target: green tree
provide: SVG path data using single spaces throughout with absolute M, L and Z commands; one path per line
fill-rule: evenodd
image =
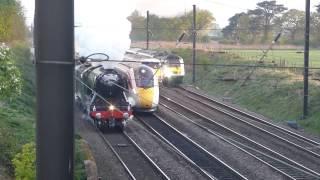
M 311 19 L 310 17 L 311 22 L 309 23 L 311 24 L 310 31 L 311 29 L 310 36 L 310 44 L 313 46 L 319 47 L 320 45 L 320 35 L 319 31 L 320 27 L 320 13 L 313 12 L 315 13 L 311 13 Z
M 224 37 L 230 40 L 235 43 L 243 43 L 247 44 L 250 43 L 261 42 L 261 32 L 263 25 L 263 19 L 262 14 L 260 10 L 250 10 L 246 13 L 242 12 L 243 13 L 238 13 L 233 16 L 229 19 L 229 25 L 227 26 L 222 30 Z
M 288 9 L 281 4 L 277 4 L 275 0 L 273 1 L 265 1 L 257 3 L 257 8 L 254 10 L 250 11 L 250 13 L 254 14 L 263 18 L 264 35 L 263 36 L 262 42 L 265 42 L 269 40 L 271 36 L 270 35 L 272 24 L 272 23 L 275 18 L 276 17 Z
M 21 79 L 21 74 L 19 70 L 14 63 L 12 59 L 13 54 L 12 53 L 10 49 L 5 44 L 1 44 L 3 45 L 0 45 L 0 98 L 2 97 L 6 97 L 6 98 L 18 95 L 21 93 L 22 84 Z
M 192 33 L 192 25 L 193 15 L 191 10 L 185 14 L 172 17 L 160 17 L 154 14 L 150 14 L 149 27 L 151 31 L 151 40 L 168 40 L 172 41 L 177 39 L 182 32 L 186 31 L 190 36 Z M 132 28 L 131 37 L 134 40 L 145 40 L 146 36 L 146 18 L 139 13 L 138 11 L 134 11 L 128 18 L 132 24 Z M 198 30 L 198 38 L 202 38 L 208 35 L 209 31 L 208 28 L 210 28 L 215 20 L 213 16 L 209 11 L 205 10 L 197 9 L 197 22 L 196 26 Z
M 145 17 L 142 16 L 139 12 L 140 11 L 135 10 L 128 18 L 128 19 L 132 24 L 132 30 L 130 34 L 130 38 L 133 40 L 140 40 L 146 37 L 145 26 Z
M 36 161 L 35 143 L 28 143 L 22 147 L 22 151 L 20 153 L 16 154 L 13 160 L 12 159 L 15 169 L 15 178 L 18 180 L 31 180 L 35 179 L 36 175 L 35 161 Z
M 250 18 L 249 14 L 242 12 L 243 13 L 238 13 L 233 16 L 230 18 L 229 19 L 229 25 L 222 30 L 224 37 L 225 37 L 235 42 L 240 43 L 249 43 L 251 39 L 250 26 Z
M 263 26 L 263 19 L 261 14 L 254 11 L 250 11 L 248 12 L 249 22 L 249 33 L 251 37 L 251 43 L 261 42 L 261 30 Z
M 285 30 L 285 32 L 289 34 L 290 42 L 294 43 L 298 35 L 302 35 L 304 34 L 300 32 L 303 32 L 304 25 L 305 13 L 302 11 L 294 9 L 290 9 L 290 10 L 283 14 L 283 15 L 280 20 Z
M 0 0 L 0 42 L 11 42 L 15 40 L 25 40 L 27 30 L 26 26 L 24 22 L 24 16 L 22 10 L 22 8 L 19 1 L 14 0 Z
M 315 7 L 318 9 L 316 9 L 319 14 L 320 12 L 320 4 Z
M 196 29 L 200 31 L 197 32 L 197 35 L 200 37 L 198 38 L 204 39 L 202 40 L 208 39 L 208 34 L 210 31 L 210 29 L 215 21 L 215 19 L 212 14 L 212 13 L 207 10 L 203 10 L 199 9 L 197 10 L 196 19 Z M 189 16 L 190 19 L 193 19 L 193 16 Z
M 231 39 L 232 40 L 236 40 L 237 35 L 236 33 L 239 22 L 240 16 L 240 14 L 236 14 L 227 20 L 229 20 L 229 25 L 224 28 L 223 28 L 222 32 L 225 38 Z

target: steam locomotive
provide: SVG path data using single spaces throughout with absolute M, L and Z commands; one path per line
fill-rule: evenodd
M 108 56 L 105 60 L 101 58 L 97 59 L 90 58 L 95 55 L 101 55 L 101 53 L 97 53 L 81 59 L 77 63 L 75 70 L 76 89 L 75 93 L 76 101 L 82 109 L 94 122 L 99 129 L 104 130 L 107 128 L 119 127 L 122 131 L 126 124 L 133 116 L 133 111 L 148 112 L 152 112 L 157 110 L 159 99 L 159 87 L 157 78 L 153 69 L 140 63 L 127 63 L 108 61 Z
M 129 78 L 126 73 L 115 67 L 115 63 L 103 61 L 101 59 L 93 61 L 89 56 L 80 60 L 79 61 L 75 68 L 75 93 L 76 101 L 87 115 L 92 119 L 94 123 L 100 130 L 104 130 L 107 128 L 112 128 L 117 127 L 123 130 L 128 120 L 132 119 L 132 107 L 127 98 L 128 86 L 128 80 Z

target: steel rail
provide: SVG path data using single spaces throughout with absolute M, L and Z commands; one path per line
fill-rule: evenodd
M 87 120 L 90 122 L 98 134 L 102 139 L 107 146 L 108 146 L 115 155 L 120 162 L 123 167 L 128 174 L 130 178 L 130 179 L 135 180 L 137 179 L 126 164 L 119 154 L 112 145 L 107 139 L 103 133 L 96 127 L 92 119 Z M 138 151 L 151 165 L 157 172 L 161 175 L 162 179 L 169 180 L 171 180 L 170 179 L 147 155 L 134 141 L 130 138 L 126 132 L 122 132 L 122 133 L 126 139 L 127 138 L 131 143 Z
M 204 95 L 194 91 L 186 89 L 186 88 L 180 86 L 179 89 L 203 98 L 206 99 L 211 102 L 217 104 L 233 111 L 239 113 L 239 114 L 252 119 L 261 123 L 269 126 L 282 131 L 287 134 L 301 140 L 309 143 L 315 146 L 319 146 L 320 149 L 320 142 L 315 141 L 311 139 L 305 137 L 301 135 L 284 128 L 271 123 L 261 118 L 248 113 L 226 104 L 216 100 L 206 95 Z
M 187 98 L 191 99 L 203 105 L 226 115 L 232 118 L 237 120 L 238 121 L 256 129 L 271 136 L 280 140 L 295 147 L 312 155 L 316 157 L 316 158 L 320 158 L 320 155 L 306 148 L 292 142 L 274 133 L 270 132 L 269 131 L 257 126 L 238 117 L 233 114 L 222 109 L 218 107 L 215 107 L 207 103 L 203 102 L 200 100 L 190 97 Z
M 210 160 L 206 159 L 208 163 L 209 162 L 214 163 L 218 166 L 216 167 L 215 168 L 215 172 L 208 172 L 208 170 L 204 170 L 204 168 L 209 168 L 207 167 L 203 167 L 192 160 L 192 157 L 187 156 L 183 151 L 174 145 L 157 130 L 155 130 L 154 126 L 150 125 L 151 121 L 145 121 L 143 118 L 139 117 L 140 121 L 147 127 L 157 134 L 161 139 L 165 139 L 165 141 L 170 143 L 171 146 L 175 147 L 175 149 L 178 149 L 180 153 L 182 153 L 184 157 L 188 157 L 189 160 L 192 161 L 199 166 L 202 170 L 203 171 L 210 174 L 215 178 L 220 179 L 220 178 L 224 178 L 239 179 L 248 179 L 242 175 L 231 167 L 212 154 L 195 142 L 172 126 L 166 122 L 160 117 L 154 114 L 153 113 L 152 117 L 157 119 L 157 121 L 153 121 L 153 122 L 157 122 L 167 127 L 166 130 L 170 130 L 172 133 L 176 134 L 175 139 L 181 138 L 187 142 L 193 147 L 201 152 L 210 158 Z M 196 157 L 199 158 L 199 155 Z
M 278 159 L 258 150 L 256 150 L 242 143 L 236 141 L 221 134 L 217 132 L 215 132 L 208 128 L 198 123 L 197 123 L 184 115 L 171 108 L 167 105 L 165 104 L 161 104 L 163 107 L 182 117 L 191 123 L 207 132 L 212 135 L 213 135 L 237 148 L 253 157 L 257 159 L 268 166 L 277 171 L 285 176 L 290 179 L 298 179 L 305 178 L 312 179 L 316 179 L 320 178 L 316 176 L 315 175 L 298 168 L 289 164 L 282 160 Z
M 135 147 L 148 161 L 158 172 L 161 175 L 162 179 L 169 180 L 170 180 L 170 179 L 162 169 L 149 157 L 137 143 L 125 132 L 122 133 L 125 135 L 125 136 Z
M 135 180 L 136 180 L 135 176 L 133 174 L 125 163 L 117 152 L 110 143 L 104 136 L 101 131 L 94 126 L 98 134 L 103 140 L 105 143 L 111 150 L 115 155 L 120 162 L 121 164 L 129 175 L 130 177 L 130 179 Z
M 137 118 L 141 124 L 146 127 L 153 133 L 163 141 L 167 144 L 178 154 L 199 172 L 203 175 L 207 177 L 209 179 L 214 180 L 216 179 L 209 174 L 209 173 L 204 170 L 199 166 L 196 164 L 188 157 L 175 146 L 169 141 L 165 138 L 153 128 L 144 122 L 139 116 L 135 116 L 136 120 Z
M 297 167 L 298 168 L 315 175 L 319 177 L 320 177 L 320 173 L 316 172 L 313 170 L 304 166 L 304 165 L 298 163 L 290 159 L 279 153 L 278 153 L 271 149 L 257 142 L 256 142 L 241 134 L 221 124 L 216 122 L 213 120 L 205 116 L 194 111 L 189 108 L 184 106 L 181 104 L 174 101 L 169 98 L 162 95 L 161 95 L 163 98 L 181 108 L 195 115 L 208 122 L 209 123 L 213 124 L 231 133 L 236 136 L 249 142 L 256 146 L 257 146 L 265 150 L 266 150 L 274 155 L 275 155 L 284 159 L 292 165 Z M 164 103 L 159 103 L 162 104 Z

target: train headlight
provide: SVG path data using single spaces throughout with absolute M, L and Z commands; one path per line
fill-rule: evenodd
M 110 111 L 112 111 L 116 108 L 112 105 L 110 105 L 109 108 Z
M 96 117 L 97 119 L 101 119 L 101 113 L 96 113 Z
M 144 74 L 146 73 L 146 70 L 145 69 L 141 69 L 141 73 Z
M 172 73 L 169 67 L 168 66 L 164 66 L 164 76 L 170 78 L 172 75 Z

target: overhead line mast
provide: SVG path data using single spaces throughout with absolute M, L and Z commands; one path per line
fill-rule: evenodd
M 304 92 L 303 111 L 303 119 L 307 118 L 308 114 L 308 106 L 309 88 L 309 80 L 308 82 L 309 74 L 309 44 L 310 26 L 310 0 L 306 0 L 306 7 L 305 27 L 305 39 L 304 58 Z

